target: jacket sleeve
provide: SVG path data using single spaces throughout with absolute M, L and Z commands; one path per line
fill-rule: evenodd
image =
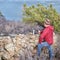
M 47 28 L 45 28 L 42 33 L 41 35 L 40 33 L 39 39 L 39 43 L 41 43 L 49 31 L 49 29 Z

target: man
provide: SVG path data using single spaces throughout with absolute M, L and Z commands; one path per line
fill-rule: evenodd
M 46 19 L 44 23 L 44 27 L 45 27 L 43 31 L 41 32 L 40 33 L 38 46 L 37 52 L 38 56 L 40 56 L 41 50 L 45 45 L 48 49 L 49 51 L 49 54 L 50 60 L 52 60 L 53 54 L 51 46 L 53 43 L 53 32 L 54 30 L 53 25 L 52 27 L 49 19 Z M 43 41 L 44 41 L 44 42 L 43 43 Z

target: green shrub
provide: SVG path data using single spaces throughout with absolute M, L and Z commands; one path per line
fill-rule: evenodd
M 35 5 L 37 6 L 31 5 L 33 6 L 28 6 L 25 4 L 24 3 L 23 10 L 23 21 L 29 23 L 35 23 L 37 20 L 38 22 L 43 24 L 43 23 L 45 19 L 45 18 L 49 18 L 50 19 L 53 26 L 54 26 L 55 30 L 56 31 L 60 32 L 60 26 L 59 28 L 60 24 L 60 14 L 58 14 L 58 12 L 54 9 L 56 8 L 52 8 L 54 7 L 50 4 L 48 7 L 46 7 L 40 4 Z

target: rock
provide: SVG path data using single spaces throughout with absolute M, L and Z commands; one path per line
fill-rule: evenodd
M 39 37 L 39 35 L 37 35 L 37 34 L 33 35 L 31 32 L 30 34 L 26 34 L 25 36 L 24 34 L 19 34 L 19 35 L 17 35 L 16 36 L 12 38 L 12 37 L 9 36 L 3 36 L 3 37 L 0 37 L 0 60 L 2 56 L 4 59 L 6 59 L 6 60 L 37 60 L 37 58 L 35 56 L 36 53 L 37 53 L 37 47 L 35 48 L 34 47 L 38 44 L 38 37 Z M 59 38 L 60 39 L 60 36 L 58 37 L 58 35 L 57 34 L 54 34 L 54 44 L 52 45 L 54 52 L 55 55 L 58 54 L 58 52 L 60 51 L 60 47 L 59 47 L 60 45 L 59 45 L 59 42 L 60 42 Z M 34 58 L 31 57 L 34 55 Z M 47 55 L 45 55 L 46 57 Z M 41 54 L 44 55 L 44 54 Z M 45 49 L 44 49 L 45 50 Z M 43 53 L 44 53 L 44 52 Z M 60 54 L 60 53 L 59 53 Z M 15 55 L 16 55 L 16 56 Z M 59 56 L 60 57 L 60 56 Z
M 6 49 L 12 57 L 14 54 L 14 47 L 13 43 L 8 43 L 10 44 L 5 45 L 5 49 Z
M 12 57 L 8 60 L 15 60 L 15 57 Z
M 3 55 L 3 59 L 9 60 L 11 58 L 8 52 L 5 51 Z
M 2 38 L 4 45 L 11 43 L 12 43 L 12 39 L 8 36 Z
M 0 51 L 1 53 L 4 49 L 3 48 L 4 46 L 3 41 L 0 41 Z
M 0 59 L 1 60 L 1 56 Z
M 20 56 L 16 56 L 14 60 L 20 60 Z

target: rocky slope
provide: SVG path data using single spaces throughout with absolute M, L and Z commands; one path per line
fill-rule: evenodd
M 22 34 L 26 34 L 33 31 L 34 30 L 35 30 L 37 34 L 37 30 L 42 29 L 42 27 L 40 27 L 36 24 L 34 25 L 26 23 L 20 21 L 16 21 L 12 20 L 13 21 L 7 20 L 6 19 L 4 16 L 0 16 L 0 34 L 8 35 L 9 34 L 20 34 L 18 33 Z
M 24 35 L 25 34 L 20 34 L 13 37 L 9 36 L 0 36 L 0 60 L 37 60 L 36 50 L 36 46 L 38 43 L 38 39 L 39 35 L 35 34 L 34 36 L 32 33 L 31 33 Z M 58 34 L 54 34 L 54 44 L 52 45 L 54 53 L 54 60 L 59 60 L 60 56 L 60 46 L 59 48 L 60 44 L 59 45 L 60 40 L 59 42 L 60 36 Z M 49 52 L 45 49 L 44 49 L 42 54 L 41 52 L 41 56 L 40 60 L 42 60 L 43 57 L 44 59 L 47 55 L 48 58 L 48 55 L 46 53 Z M 42 57 L 42 55 L 44 55 L 45 54 L 45 56 Z M 46 51 L 48 52 L 45 52 Z

